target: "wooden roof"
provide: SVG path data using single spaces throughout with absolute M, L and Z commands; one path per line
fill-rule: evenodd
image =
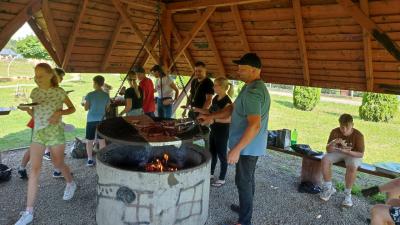
M 0 0 L 0 49 L 4 46 L 15 31 L 27 21 L 57 64 L 61 66 L 68 72 L 117 72 L 124 73 L 128 70 L 148 35 L 156 19 L 160 16 L 164 37 L 159 45 L 157 29 L 149 38 L 137 62 L 147 68 L 160 61 L 169 68 L 175 60 L 179 72 L 190 76 L 195 61 L 203 61 L 214 76 L 227 76 L 234 79 L 237 68 L 232 62 L 246 52 L 255 52 L 262 58 L 263 64 L 262 75 L 266 82 L 297 85 L 392 93 L 400 92 L 400 6 L 400 0 L 362 0 L 354 3 L 350 0 L 177 0 L 159 2 L 154 0 Z

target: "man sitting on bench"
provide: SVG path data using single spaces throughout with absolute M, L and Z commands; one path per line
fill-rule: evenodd
M 353 204 L 351 196 L 351 189 L 356 177 L 357 168 L 361 165 L 364 152 L 364 138 L 361 132 L 354 128 L 353 119 L 351 115 L 347 114 L 342 114 L 339 119 L 340 127 L 333 129 L 330 134 L 327 146 L 326 147 L 327 153 L 322 160 L 322 169 L 324 182 L 323 186 L 323 190 L 320 195 L 320 198 L 327 202 L 336 191 L 332 184 L 332 180 L 331 167 L 333 163 L 344 161 L 346 165 L 345 186 L 345 198 L 342 205 L 350 208 Z

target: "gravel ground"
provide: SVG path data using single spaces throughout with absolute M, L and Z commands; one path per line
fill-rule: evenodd
M 291 225 L 344 224 L 353 225 L 367 224 L 366 219 L 369 215 L 369 210 L 371 206 L 366 199 L 354 196 L 353 199 L 355 206 L 349 209 L 340 208 L 340 204 L 344 196 L 342 192 L 333 196 L 329 202 L 325 203 L 320 200 L 317 195 L 302 194 L 297 192 L 298 176 L 301 163 L 300 158 L 269 151 L 268 156 L 259 159 L 256 172 L 256 191 L 254 203 L 253 225 Z M 64 188 L 64 180 L 52 178 L 52 164 L 48 161 L 43 161 L 43 168 L 41 176 L 40 192 L 36 203 L 34 225 L 95 225 L 96 195 L 96 173 L 95 168 L 89 168 L 85 166 L 86 161 L 74 159 L 67 157 L 67 162 L 71 167 L 79 187 L 73 200 L 66 202 L 62 200 L 62 196 Z M 221 188 L 211 188 L 209 218 L 206 225 L 220 225 L 237 221 L 237 215 L 229 210 L 230 204 L 238 201 L 237 192 L 234 182 L 234 167 L 230 166 L 228 170 L 227 183 Z M 0 225 L 9 225 L 15 223 L 26 201 L 26 181 L 18 178 L 15 169 L 11 181 L 0 184 Z M 24 150 L 1 153 L 3 163 L 14 168 L 18 166 Z M 367 175 L 360 175 L 357 181 L 359 185 L 381 184 L 385 179 Z M 344 170 L 339 168 L 334 171 L 335 180 L 343 181 Z

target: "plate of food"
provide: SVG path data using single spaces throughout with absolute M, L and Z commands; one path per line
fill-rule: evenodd
M 25 104 L 22 104 L 18 105 L 18 108 L 29 108 L 34 107 L 39 105 L 39 103 L 29 103 Z

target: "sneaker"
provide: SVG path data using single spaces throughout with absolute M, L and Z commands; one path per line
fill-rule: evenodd
M 231 204 L 230 208 L 233 212 L 238 213 L 240 212 L 240 206 L 235 204 Z
M 53 174 L 53 178 L 63 178 L 62 172 L 54 170 Z
M 346 193 L 345 198 L 342 203 L 342 206 L 347 207 L 352 207 L 353 205 L 351 194 L 347 194 Z
M 43 155 L 43 159 L 50 161 L 51 159 L 50 152 L 48 152 Z
M 323 190 L 320 195 L 320 198 L 325 201 L 328 201 L 333 194 L 336 193 L 336 189 L 333 187 L 332 187 L 329 189 L 325 187 L 324 186 Z
M 17 174 L 18 172 L 19 177 L 22 179 L 28 179 L 28 177 L 26 169 L 18 169 Z
M 33 213 L 26 211 L 20 213 L 21 217 L 20 218 L 15 224 L 16 225 L 26 225 L 30 224 L 33 220 Z
M 88 160 L 86 166 L 91 167 L 93 167 L 95 165 L 95 161 L 93 160 Z
M 63 199 L 64 200 L 66 201 L 72 199 L 77 188 L 77 186 L 75 182 L 71 182 L 73 183 L 71 185 L 67 185 L 64 192 Z

